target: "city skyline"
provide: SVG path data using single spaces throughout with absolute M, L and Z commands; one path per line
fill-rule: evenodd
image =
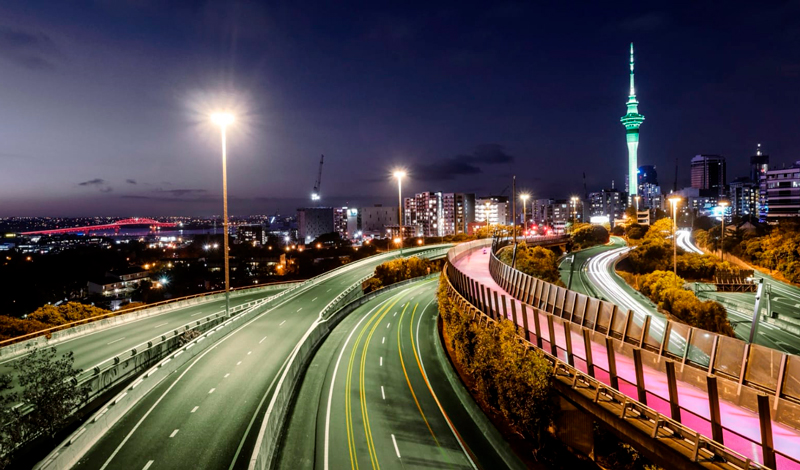
M 219 213 L 221 189 L 214 131 L 200 122 L 220 104 L 242 114 L 230 136 L 230 211 L 236 214 L 289 212 L 309 204 L 319 153 L 327 155 L 320 202 L 326 206 L 388 204 L 394 199 L 390 170 L 400 164 L 409 170 L 408 191 L 472 192 L 484 195 L 501 193 L 516 172 L 519 187 L 546 198 L 583 192 L 583 172 L 590 190 L 609 186 L 624 187 L 626 145 L 618 129 L 619 103 L 627 94 L 625 53 L 630 41 L 637 43 L 637 97 L 647 103 L 648 123 L 638 162 L 657 166 L 667 187 L 677 157 L 679 188 L 689 184 L 688 162 L 694 154 L 726 155 L 730 177 L 744 175 L 755 144 L 761 142 L 776 164 L 793 162 L 800 153 L 800 142 L 789 125 L 797 120 L 797 53 L 789 47 L 798 28 L 785 23 L 793 6 L 754 8 L 745 4 L 725 9 L 700 4 L 667 11 L 645 6 L 584 6 L 583 15 L 566 17 L 558 7 L 532 8 L 517 4 L 431 11 L 421 6 L 386 12 L 364 8 L 362 20 L 320 7 L 304 13 L 244 4 L 162 8 L 145 2 L 70 8 L 27 2 L 0 7 L 0 53 L 7 85 L 0 91 L 3 148 L 0 152 L 0 216 L 165 215 Z M 694 19 L 712 15 L 722 20 L 699 24 Z M 336 26 L 324 27 L 327 15 L 336 19 Z M 754 35 L 739 35 L 745 25 Z

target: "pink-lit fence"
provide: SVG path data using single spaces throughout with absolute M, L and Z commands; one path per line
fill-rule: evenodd
M 800 372 L 800 358 L 677 323 L 660 320 L 659 328 L 654 328 L 651 316 L 636 322 L 632 312 L 619 309 L 616 305 L 580 294 L 524 274 L 504 264 L 492 254 L 489 259 L 491 277 L 497 285 L 494 290 L 478 282 L 456 268 L 457 259 L 485 246 L 488 242 L 481 240 L 453 247 L 448 254 L 447 276 L 455 292 L 469 304 L 492 319 L 507 318 L 519 326 L 527 340 L 580 373 L 626 395 L 657 414 L 715 441 L 722 448 L 732 449 L 772 468 L 800 468 L 800 407 L 795 400 L 800 400 L 800 382 L 792 378 L 793 371 Z

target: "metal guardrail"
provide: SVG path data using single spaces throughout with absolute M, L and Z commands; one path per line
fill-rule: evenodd
M 565 351 L 558 346 L 553 315 L 523 303 L 521 316 L 517 315 L 516 309 L 512 303 L 511 319 L 524 336 L 520 338 L 527 347 L 540 349 L 553 367 L 556 379 L 577 393 L 582 393 L 592 398 L 595 404 L 613 413 L 623 420 L 634 420 L 641 433 L 654 439 L 669 439 L 672 444 L 689 446 L 681 452 L 694 462 L 702 460 L 709 466 L 720 468 L 761 469 L 765 467 L 683 425 L 679 422 L 622 393 L 614 387 L 605 384 L 593 376 L 602 369 L 589 358 L 584 361 L 592 373 L 581 371 L 574 365 L 575 353 L 572 349 L 572 333 L 569 321 L 562 323 Z M 472 315 L 472 319 L 482 325 L 489 325 L 503 318 L 508 318 L 506 309 L 501 313 L 498 306 L 506 304 L 504 294 L 502 304 L 498 304 L 496 294 L 494 306 L 486 301 L 485 287 L 457 270 L 452 264 L 448 263 L 444 277 L 447 282 L 447 293 L 461 309 Z M 596 339 L 593 330 L 581 327 L 586 346 Z M 540 316 L 547 315 L 547 337 L 540 323 Z M 619 382 L 614 366 L 609 366 L 609 371 L 604 371 Z M 529 312 L 532 316 L 535 332 L 529 330 Z M 480 286 L 480 297 L 474 298 L 475 286 Z M 567 362 L 559 358 L 564 352 L 567 357 Z M 606 336 L 606 344 L 613 342 L 612 338 Z M 534 334 L 535 344 L 531 342 L 531 334 Z M 544 343 L 548 343 L 549 348 L 544 348 Z M 464 296 L 460 291 L 468 292 Z M 557 341 L 549 342 L 553 337 Z

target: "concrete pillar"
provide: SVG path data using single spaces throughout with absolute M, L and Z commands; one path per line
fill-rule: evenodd
M 610 383 L 611 387 L 619 391 L 619 386 L 616 369 L 615 354 L 613 340 L 613 338 L 606 336 L 606 346 L 608 362 L 609 369 Z
M 527 314 L 527 310 L 526 306 L 523 302 L 521 305 L 522 324 L 523 330 L 523 337 L 526 341 L 530 342 L 529 329 Z
M 564 331 L 568 362 L 570 366 L 574 367 L 575 366 L 574 362 L 574 358 L 573 354 L 571 337 L 569 323 L 570 322 L 562 321 L 563 329 Z
M 646 405 L 647 405 L 647 401 L 646 390 L 644 380 L 643 367 L 641 353 L 641 349 L 635 348 L 637 349 L 633 349 L 633 355 L 635 370 L 637 393 L 638 401 Z
M 671 415 L 671 419 L 679 423 L 681 422 L 681 415 L 680 410 L 675 367 L 674 361 L 670 359 L 666 359 L 665 361 L 669 398 Z
M 541 328 L 539 315 L 537 310 L 534 308 L 532 312 L 533 317 L 534 321 L 534 328 L 535 328 L 534 332 L 536 336 L 536 343 L 537 347 L 541 349 L 543 348 L 543 344 L 541 332 Z
M 707 391 L 709 400 L 710 418 L 712 429 L 712 436 L 714 441 L 724 445 L 723 434 L 721 423 L 721 419 L 719 403 L 719 397 L 717 379 L 715 376 L 709 374 L 707 377 Z
M 760 424 L 763 462 L 765 466 L 771 469 L 776 469 L 776 459 L 773 444 L 773 438 L 771 424 L 771 418 L 769 401 L 769 397 L 763 393 L 759 393 L 757 397 L 758 403 L 758 408 Z
M 593 361 L 592 351 L 591 344 L 592 346 L 591 337 L 591 332 L 587 329 L 582 329 L 583 338 L 587 367 L 587 372 L 591 377 L 595 377 Z

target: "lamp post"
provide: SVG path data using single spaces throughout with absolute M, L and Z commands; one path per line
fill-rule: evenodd
M 402 258 L 403 252 L 402 253 L 403 246 L 403 235 L 402 198 L 402 178 L 406 176 L 405 172 L 401 170 L 397 170 L 392 174 L 397 178 L 398 182 L 398 234 L 400 249 L 400 255 Z
M 640 196 L 636 195 L 634 197 L 636 204 L 636 221 L 634 222 L 638 223 L 639 218 L 638 220 L 639 204 Z
M 577 207 L 578 197 L 573 196 L 572 198 L 571 196 L 571 201 L 573 206 L 573 210 L 572 225 L 573 225 L 572 230 L 574 233 L 574 226 L 576 222 L 577 214 Z
M 529 194 L 524 193 L 520 195 L 520 199 L 522 200 L 523 216 L 522 222 L 523 228 L 523 239 L 525 239 L 526 235 L 527 226 L 526 215 L 526 202 L 529 197 L 530 197 Z
M 720 201 L 718 206 L 722 207 L 722 217 L 721 232 L 720 255 L 721 261 L 724 261 L 724 245 L 725 215 L 726 209 L 729 204 L 728 201 Z
M 668 199 L 672 206 L 673 212 L 673 228 L 672 232 L 673 244 L 673 268 L 676 284 L 677 282 L 677 278 L 676 249 L 676 227 L 677 205 L 681 198 L 675 196 Z
M 226 306 L 226 316 L 230 316 L 230 288 L 228 238 L 228 214 L 227 191 L 227 167 L 226 134 L 226 127 L 233 123 L 234 118 L 233 115 L 226 113 L 216 113 L 211 116 L 212 122 L 220 127 L 221 133 L 222 163 L 223 191 L 223 224 L 224 230 L 223 239 L 224 261 L 225 294 Z

